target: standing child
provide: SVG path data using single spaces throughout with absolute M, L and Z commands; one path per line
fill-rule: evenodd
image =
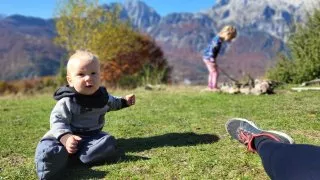
M 36 168 L 39 179 L 53 179 L 64 170 L 70 158 L 74 159 L 79 159 L 82 163 L 90 165 L 103 162 L 114 161 L 120 158 L 120 154 L 117 149 L 115 143 L 115 138 L 107 133 L 101 131 L 105 123 L 105 113 L 112 110 L 118 110 L 135 104 L 135 95 L 128 95 L 122 98 L 112 96 L 107 92 L 105 87 L 100 87 L 100 67 L 98 57 L 87 51 L 78 51 L 70 57 L 67 66 L 67 79 L 69 86 L 65 86 L 58 89 L 54 94 L 54 98 L 57 102 L 51 113 L 50 120 L 50 129 L 40 141 L 37 147 L 35 157 Z
M 209 72 L 208 79 L 208 89 L 212 91 L 218 91 L 219 89 L 217 85 L 218 75 L 219 75 L 217 61 L 217 57 L 221 48 L 222 43 L 225 42 L 231 42 L 237 35 L 237 31 L 235 27 L 231 26 L 226 26 L 222 28 L 222 29 L 212 40 L 210 44 L 208 46 L 204 51 L 203 58 L 203 60 Z

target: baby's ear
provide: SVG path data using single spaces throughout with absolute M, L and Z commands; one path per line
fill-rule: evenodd
M 73 86 L 72 79 L 71 77 L 67 75 L 66 78 L 69 85 L 71 88 Z

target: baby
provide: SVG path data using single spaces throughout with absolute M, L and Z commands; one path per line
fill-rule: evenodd
M 35 157 L 36 168 L 39 179 L 55 179 L 57 175 L 64 170 L 68 162 L 72 159 L 79 159 L 82 163 L 91 165 L 110 161 L 113 162 L 117 161 L 121 155 L 117 149 L 115 138 L 107 133 L 102 131 L 105 123 L 105 113 L 112 110 L 118 110 L 135 104 L 135 95 L 131 94 L 122 98 L 113 96 L 107 92 L 105 87 L 100 86 L 100 66 L 97 56 L 88 51 L 79 50 L 70 57 L 67 66 L 67 76 L 68 86 L 61 87 L 54 93 L 54 98 L 57 102 L 51 113 L 50 120 L 50 129 L 40 141 L 37 147 Z

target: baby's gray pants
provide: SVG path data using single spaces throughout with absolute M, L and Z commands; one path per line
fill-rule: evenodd
M 101 133 L 91 136 L 81 136 L 82 140 L 80 142 L 77 153 L 73 155 L 69 155 L 66 149 L 57 139 L 53 138 L 45 138 L 40 141 L 36 149 L 35 160 L 37 174 L 40 180 L 49 179 L 56 179 L 58 175 L 61 175 L 61 172 L 65 170 L 69 161 L 71 156 L 76 156 L 82 163 L 87 164 L 93 164 L 106 161 L 111 158 L 115 158 L 113 156 L 116 152 L 115 144 L 116 144 L 114 137 L 104 132 L 99 132 Z

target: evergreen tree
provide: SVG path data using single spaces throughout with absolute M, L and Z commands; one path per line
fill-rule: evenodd
M 267 72 L 267 76 L 271 79 L 278 80 L 283 82 L 292 83 L 300 83 L 305 81 L 309 81 L 320 77 L 320 30 L 320 10 L 315 9 L 312 15 L 309 15 L 307 22 L 303 24 L 296 25 L 295 30 L 292 34 L 288 41 L 288 46 L 290 50 L 290 56 L 288 57 L 280 58 L 275 67 Z
M 294 66 L 293 61 L 282 55 L 279 55 L 277 60 L 277 64 L 271 69 L 267 72 L 267 77 L 273 80 L 280 82 L 289 83 L 293 81 L 293 73 Z
M 292 37 L 289 42 L 289 48 L 291 49 L 292 55 L 295 65 L 295 71 L 294 75 L 293 82 L 298 83 L 305 81 L 309 81 L 320 77 L 320 30 L 320 10 L 315 10 L 313 15 L 309 16 L 307 23 L 304 25 L 299 25 L 296 32 Z

